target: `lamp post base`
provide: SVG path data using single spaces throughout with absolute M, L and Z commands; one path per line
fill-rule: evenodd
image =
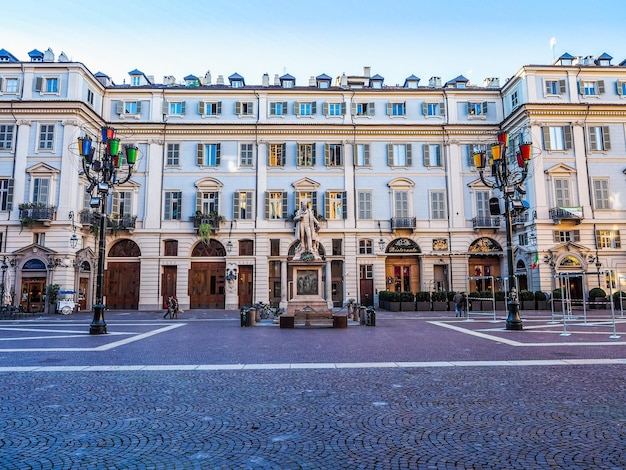
M 506 323 L 506 330 L 512 330 L 521 331 L 523 328 L 523 324 L 521 319 L 519 315 L 519 303 L 515 302 L 508 303 L 508 317 Z
M 99 324 L 95 325 L 93 323 L 90 327 L 89 334 L 92 335 L 107 334 L 107 328 L 106 324 Z

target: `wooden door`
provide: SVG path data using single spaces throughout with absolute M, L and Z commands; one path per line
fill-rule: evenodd
M 200 262 L 193 262 L 189 278 L 189 283 L 190 309 L 205 309 L 212 308 L 225 309 L 225 262 L 214 263 Z
M 239 308 L 246 306 L 253 306 L 253 266 L 241 265 L 239 267 L 238 295 Z
M 89 286 L 89 278 L 81 277 L 79 281 L 79 297 L 78 295 L 79 309 L 83 311 L 87 310 L 87 297 L 90 291 Z
M 105 291 L 106 298 L 105 303 L 108 308 L 113 309 L 128 309 L 137 310 L 139 301 L 140 277 L 140 264 L 136 262 L 109 262 L 107 268 L 105 278 Z
M 36 278 L 38 279 L 25 279 L 22 283 L 22 293 L 21 304 L 23 309 L 27 312 L 43 312 L 45 308 L 44 292 L 45 284 L 45 279 Z
M 164 266 L 163 269 L 161 285 L 162 299 L 162 304 L 166 309 L 166 302 L 169 296 L 176 296 L 177 294 L 176 290 L 177 276 L 177 266 Z

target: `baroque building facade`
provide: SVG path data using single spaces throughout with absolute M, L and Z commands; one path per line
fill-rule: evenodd
M 325 261 L 322 284 L 326 301 L 340 307 L 352 299 L 364 305 L 377 305 L 379 291 L 443 291 L 504 290 L 506 237 L 503 217 L 490 213 L 489 200 L 500 196 L 482 183 L 474 166 L 473 152 L 486 149 L 503 130 L 511 136 L 511 160 L 521 142 L 534 144 L 529 176 L 519 197 L 529 209 L 514 215 L 514 264 L 520 289 L 551 291 L 566 272 L 574 295 L 581 299 L 591 287 L 620 286 L 626 263 L 620 237 L 625 215 L 623 198 L 626 163 L 626 64 L 613 65 L 609 54 L 592 57 L 561 56 L 553 65 L 525 65 L 503 83 L 494 77 L 477 86 L 461 75 L 444 83 L 436 76 L 423 83 L 413 74 L 401 85 L 389 86 L 366 66 L 360 75 L 331 77 L 323 73 L 300 85 L 294 76 L 262 76 L 259 85 L 250 85 L 236 72 L 227 78 L 189 75 L 179 82 L 166 76 L 161 84 L 138 70 L 130 71 L 128 83 L 117 85 L 104 73 L 92 74 L 85 65 L 33 49 L 25 62 L 0 49 L 0 246 L 3 304 L 21 305 L 32 312 L 43 307 L 42 295 L 50 283 L 78 292 L 81 309 L 92 309 L 97 259 L 97 227 L 78 148 L 78 139 L 89 136 L 98 142 L 101 127 L 114 127 L 123 144 L 136 144 L 140 154 L 132 179 L 114 189 L 109 202 L 105 286 L 106 304 L 113 309 L 159 310 L 168 296 L 176 293 L 182 308 L 238 308 L 259 301 L 285 305 L 294 293 L 287 264 L 296 249 L 293 214 L 304 202 L 319 219 L 319 252 Z M 479 287 L 472 278 L 478 273 L 485 278 Z M 75 248 L 68 242 L 74 233 L 79 239 Z

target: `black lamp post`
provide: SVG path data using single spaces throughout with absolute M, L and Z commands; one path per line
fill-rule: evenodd
M 491 172 L 490 176 L 485 175 L 485 168 L 487 161 L 487 151 L 474 152 L 474 160 L 482 182 L 489 188 L 498 190 L 505 202 L 505 208 L 504 213 L 506 225 L 506 251 L 509 289 L 508 306 L 508 315 L 506 323 L 506 330 L 523 330 L 522 320 L 519 315 L 519 305 L 514 268 L 512 219 L 513 214 L 526 210 L 528 207 L 526 203 L 517 197 L 516 193 L 525 194 L 523 185 L 528 175 L 528 165 L 532 152 L 532 143 L 522 143 L 519 148 L 519 152 L 515 155 L 506 155 L 509 147 L 509 133 L 502 132 L 497 135 L 498 142 L 492 145 L 489 161 Z M 496 207 L 495 212 L 499 213 L 499 207 Z M 496 200 L 496 206 L 500 203 Z
M 89 334 L 107 334 L 107 328 L 104 316 L 104 268 L 106 252 L 106 225 L 107 200 L 111 187 L 123 184 L 130 179 L 137 159 L 138 149 L 132 145 L 125 146 L 126 161 L 128 165 L 126 174 L 118 175 L 118 171 L 122 166 L 122 154 L 120 150 L 120 140 L 115 137 L 115 130 L 108 127 L 102 127 L 102 140 L 94 145 L 91 137 L 87 136 L 78 139 L 79 152 L 82 158 L 82 165 L 83 171 L 90 184 L 86 191 L 91 195 L 90 204 L 91 208 L 100 208 L 98 233 L 99 239 L 95 302 L 93 307 L 94 315 L 90 328 Z M 98 143 L 100 150 L 95 149 Z

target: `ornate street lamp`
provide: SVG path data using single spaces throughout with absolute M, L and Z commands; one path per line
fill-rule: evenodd
M 136 146 L 132 145 L 125 146 L 125 153 L 128 166 L 125 174 L 117 172 L 122 168 L 122 154 L 120 150 L 120 140 L 115 137 L 115 130 L 109 127 L 102 127 L 102 141 L 95 143 L 100 147 L 98 152 L 90 136 L 86 136 L 78 139 L 79 152 L 82 158 L 82 165 L 83 171 L 90 184 L 86 191 L 91 195 L 90 204 L 91 208 L 100 208 L 98 237 L 99 237 L 95 303 L 93 307 L 94 314 L 89 333 L 94 334 L 107 334 L 107 328 L 104 316 L 105 305 L 103 295 L 106 240 L 107 199 L 112 186 L 120 185 L 126 183 L 132 175 L 137 158 L 138 150 Z
M 522 330 L 523 326 L 519 313 L 519 305 L 514 268 L 512 221 L 513 214 L 528 209 L 528 204 L 520 199 L 516 194 L 526 194 L 523 186 L 528 174 L 528 166 L 532 153 L 532 143 L 522 143 L 519 147 L 519 151 L 514 155 L 506 155 L 509 148 L 509 135 L 505 131 L 497 135 L 497 143 L 492 144 L 489 160 L 487 162 L 487 152 L 483 150 L 474 152 L 474 161 L 482 182 L 489 188 L 498 190 L 505 202 L 506 246 L 509 293 L 507 304 L 508 308 L 508 315 L 506 323 L 506 330 Z M 485 175 L 485 169 L 488 164 L 491 169 L 490 175 Z M 499 212 L 499 202 L 497 202 L 495 210 Z M 490 210 L 494 209 L 490 203 Z

